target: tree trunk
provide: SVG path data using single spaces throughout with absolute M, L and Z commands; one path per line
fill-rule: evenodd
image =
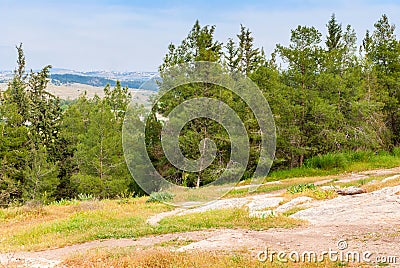
M 201 175 L 202 172 L 201 171 L 203 168 L 203 157 L 202 157 L 200 161 L 200 170 L 198 174 L 196 185 L 196 188 L 199 188 L 200 187 Z M 200 152 L 202 156 L 203 156 L 204 156 L 206 147 L 206 143 L 204 140 L 202 151 Z M 206 137 L 207 131 L 206 126 L 204 129 L 205 138 Z

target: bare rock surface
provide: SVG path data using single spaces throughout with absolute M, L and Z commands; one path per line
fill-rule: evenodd
M 295 198 L 288 202 L 282 205 L 275 209 L 276 212 L 281 213 L 289 210 L 301 204 L 309 203 L 313 201 L 314 199 L 311 198 L 306 196 L 302 196 Z
M 157 225 L 159 221 L 165 217 L 176 215 L 183 215 L 221 209 L 236 208 L 247 207 L 251 213 L 255 211 L 259 211 L 268 208 L 272 208 L 276 207 L 283 201 L 283 197 L 278 197 L 273 194 L 261 194 L 240 198 L 236 198 L 222 199 L 211 202 L 203 206 L 191 209 L 186 209 L 178 208 L 172 211 L 162 213 L 155 215 L 147 220 L 147 224 L 148 223 L 152 225 Z
M 311 208 L 297 212 L 292 217 L 306 220 L 315 225 L 344 224 L 366 224 L 367 222 L 376 224 L 396 221 L 400 223 L 400 195 L 395 194 L 400 191 L 400 186 L 388 187 L 374 192 L 355 195 L 350 195 L 340 196 L 330 200 L 315 202 L 311 204 Z

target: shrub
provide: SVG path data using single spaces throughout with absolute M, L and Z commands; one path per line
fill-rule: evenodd
M 368 162 L 374 155 L 375 154 L 371 151 L 358 151 L 354 152 L 350 152 L 346 154 L 349 155 L 349 159 L 353 162 L 357 162 L 364 161 Z
M 397 147 L 393 148 L 392 152 L 395 157 L 400 157 L 400 147 Z
M 316 186 L 312 183 L 306 183 L 308 184 L 303 184 L 293 185 L 288 188 L 287 189 L 288 192 L 293 194 L 298 193 L 300 193 L 308 189 L 313 190 L 317 189 L 316 188 Z
M 148 200 L 145 201 L 148 202 L 166 202 L 171 201 L 174 197 L 174 195 L 168 192 L 152 192 L 150 195 Z
M 83 201 L 87 201 L 95 199 L 93 195 L 91 194 L 81 193 L 77 195 L 78 199 L 78 200 Z
M 311 168 L 328 169 L 341 168 L 345 168 L 348 164 L 347 158 L 346 158 L 345 154 L 341 153 L 327 153 L 329 154 L 316 156 L 306 160 L 305 162 L 305 166 Z
M 49 205 L 58 206 L 63 206 L 74 205 L 78 204 L 78 200 L 74 199 L 67 199 L 61 198 L 60 200 L 56 200 L 51 202 Z

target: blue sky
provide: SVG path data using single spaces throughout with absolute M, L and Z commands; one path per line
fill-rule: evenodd
M 325 26 L 331 14 L 335 13 L 338 20 L 344 25 L 351 24 L 356 30 L 359 39 L 362 39 L 366 29 L 372 29 L 374 24 L 384 12 L 388 15 L 392 23 L 400 26 L 400 1 L 381 0 L 351 1 L 340 0 L 332 1 L 319 1 L 315 0 L 299 1 L 294 0 L 284 1 L 166 1 L 88 0 L 53 1 L 49 0 L 29 1 L 0 0 L 0 70 L 9 70 L 15 67 L 16 56 L 15 45 L 23 42 L 29 68 L 37 69 L 49 64 L 59 68 L 65 68 L 83 71 L 98 70 L 137 71 L 155 71 L 161 62 L 169 43 L 178 43 L 186 36 L 197 18 L 202 25 L 216 25 L 216 37 L 221 41 L 226 41 L 230 37 L 234 37 L 239 30 L 241 24 L 250 28 L 254 35 L 256 44 L 263 47 L 268 55 L 272 52 L 276 43 L 287 44 L 290 36 L 290 30 L 299 25 L 315 26 L 326 36 Z

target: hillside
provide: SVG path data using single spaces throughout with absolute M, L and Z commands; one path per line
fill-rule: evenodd
M 103 87 L 109 84 L 114 87 L 118 79 L 120 81 L 122 86 L 132 88 L 139 88 L 146 81 L 156 74 L 155 72 L 127 72 L 105 71 L 96 71 L 82 72 L 73 70 L 57 68 L 52 68 L 50 74 L 50 82 L 55 85 L 59 86 L 64 85 L 76 84 L 80 84 L 98 87 Z M 13 71 L 0 71 L 0 82 L 7 82 L 12 79 L 13 75 Z
M 67 69 L 53 68 L 50 75 L 50 82 L 47 89 L 53 94 L 61 98 L 61 99 L 70 100 L 75 99 L 86 92 L 87 97 L 91 98 L 95 95 L 102 97 L 104 96 L 103 88 L 109 83 L 112 87 L 116 85 L 116 81 L 119 80 L 122 87 L 128 87 L 134 101 L 143 104 L 147 104 L 149 96 L 151 96 L 157 89 L 145 90 L 139 90 L 140 86 L 157 73 L 151 72 L 127 72 L 105 71 L 99 71 L 81 72 Z M 7 83 L 12 79 L 14 73 L 11 71 L 0 71 L 0 91 L 4 91 L 7 87 Z
M 57 85 L 50 83 L 47 88 L 48 91 L 58 97 L 65 100 L 70 100 L 77 99 L 78 97 L 86 92 L 87 97 L 90 98 L 94 97 L 96 95 L 100 97 L 104 97 L 104 86 L 93 86 L 84 84 L 76 83 L 65 84 Z M 135 102 L 146 105 L 149 103 L 149 97 L 154 94 L 154 91 L 146 90 L 142 90 L 133 88 L 129 88 L 129 91 L 132 95 L 132 100 Z M 4 83 L 0 83 L 0 91 L 4 91 L 7 87 L 7 83 L 3 82 Z

